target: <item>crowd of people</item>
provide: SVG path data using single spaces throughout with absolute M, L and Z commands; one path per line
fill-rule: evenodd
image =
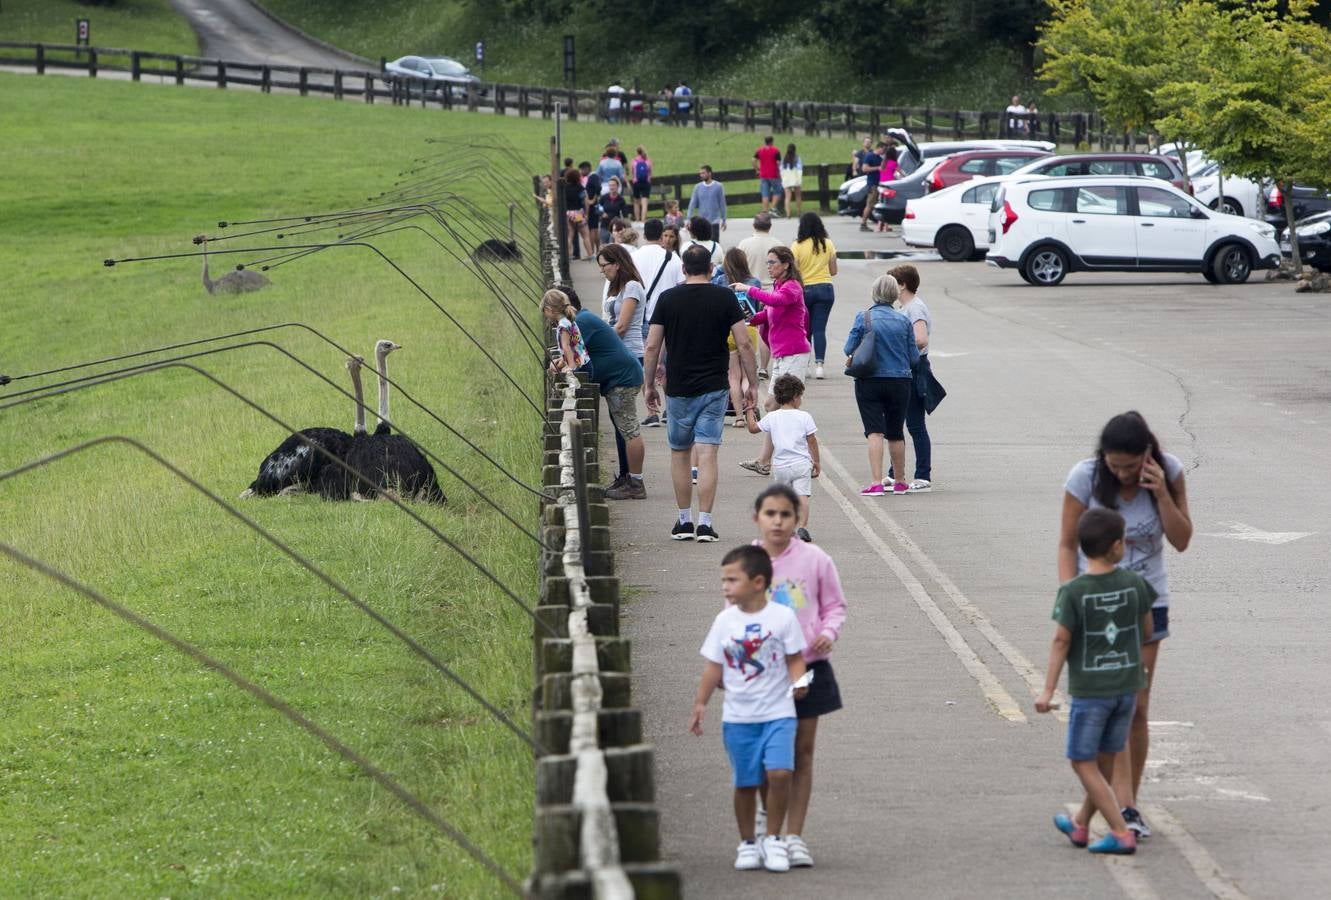
M 826 378 L 827 326 L 836 297 L 837 251 L 817 213 L 803 213 L 790 247 L 772 235 L 772 185 L 747 237 L 725 250 L 718 239 L 727 222 L 723 195 L 704 166 L 686 217 L 648 218 L 640 225 L 619 215 L 599 240 L 587 228 L 587 244 L 604 278 L 600 315 L 587 308 L 569 284 L 546 292 L 542 311 L 558 337 L 552 369 L 586 371 L 601 388 L 615 432 L 620 472 L 605 494 L 611 500 L 646 500 L 644 427 L 665 427 L 675 508 L 670 539 L 703 543 L 721 540 L 713 515 L 720 480 L 717 459 L 727 420 L 763 440 L 760 455 L 739 465 L 773 479 L 753 504 L 757 539 L 724 555 L 720 568 L 725 607 L 713 622 L 702 648 L 705 663 L 689 727 L 701 735 L 708 698 L 723 687 L 722 737 L 732 766 L 739 840 L 735 868 L 780 871 L 814 864 L 805 835 L 818 718 L 843 705 L 829 658 L 846 619 L 846 602 L 834 562 L 814 542 L 809 528 L 813 483 L 821 473 L 817 422 L 805 403 L 810 382 Z M 1065 665 L 1071 702 L 1066 754 L 1086 796 L 1075 815 L 1057 814 L 1053 823 L 1075 846 L 1110 854 L 1132 853 L 1151 832 L 1137 805 L 1149 747 L 1148 712 L 1162 640 L 1169 635 L 1169 595 L 1163 544 L 1182 552 L 1192 537 L 1182 463 L 1164 450 L 1141 416 L 1131 411 L 1108 421 L 1093 457 L 1075 464 L 1066 479 L 1058 546 L 1058 588 L 1046 687 L 1034 703 L 1038 712 L 1049 712 Z M 869 482 L 859 493 L 866 498 L 932 491 L 932 448 L 926 419 L 944 395 L 928 360 L 934 320 L 921 295 L 921 273 L 904 263 L 875 278 L 867 307 L 856 313 L 842 348 L 867 446 Z M 760 179 L 779 157 L 769 138 L 754 156 Z M 1092 843 L 1087 826 L 1098 811 L 1111 830 Z M 866 148 L 860 165 L 882 167 L 881 148 Z M 912 440 L 913 477 L 907 478 L 906 433 Z

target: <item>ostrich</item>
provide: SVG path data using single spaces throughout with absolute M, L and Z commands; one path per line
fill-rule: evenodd
M 338 459 L 344 459 L 353 441 L 352 435 L 338 429 L 326 427 L 315 427 L 302 430 L 286 439 L 264 459 L 259 468 L 258 476 L 240 496 L 244 498 L 255 496 L 287 495 L 300 492 L 318 484 L 325 469 L 341 471 L 330 463 L 329 458 L 313 449 L 310 444 L 317 446 Z M 303 441 L 300 436 L 306 438 L 310 443 Z
M 407 437 L 392 434 L 389 422 L 389 388 L 386 360 L 388 354 L 401 346 L 387 339 L 376 342 L 375 354 L 379 393 L 378 421 L 373 435 L 374 443 L 363 445 L 370 450 L 360 451 L 360 444 L 354 445 L 347 462 L 373 481 L 379 489 L 396 489 L 402 497 L 436 503 L 445 502 L 445 497 L 439 486 L 433 467 L 417 447 Z
M 204 234 L 195 238 L 195 242 L 203 246 L 203 262 L 202 279 L 204 287 L 211 296 L 220 293 L 241 293 L 259 290 L 271 283 L 267 277 L 259 273 L 246 269 L 233 270 L 215 281 L 210 279 L 207 247 L 208 239 Z

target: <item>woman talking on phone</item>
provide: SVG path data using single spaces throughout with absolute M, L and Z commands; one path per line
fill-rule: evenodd
M 1126 823 L 1142 839 L 1152 834 L 1136 805 L 1149 745 L 1149 702 L 1162 642 L 1169 634 L 1169 589 L 1163 554 L 1164 540 L 1181 553 L 1187 548 L 1194 531 L 1188 509 L 1183 465 L 1177 457 L 1164 452 L 1142 416 L 1133 410 L 1113 417 L 1102 430 L 1096 455 L 1073 466 L 1065 483 L 1058 555 L 1059 582 L 1066 582 L 1084 570 L 1086 563 L 1078 548 L 1077 522 L 1087 508 L 1103 507 L 1117 510 L 1126 520 L 1125 555 L 1119 565 L 1139 573 L 1158 594 L 1152 607 L 1154 631 L 1150 642 L 1142 644 L 1142 662 L 1147 672 L 1147 686 L 1139 692 L 1126 750 L 1116 756 L 1113 786 Z

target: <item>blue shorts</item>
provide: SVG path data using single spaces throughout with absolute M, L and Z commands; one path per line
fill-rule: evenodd
M 732 766 L 734 786 L 738 788 L 758 787 L 765 781 L 767 770 L 794 770 L 794 749 L 797 726 L 797 718 L 789 717 L 761 723 L 722 723 L 723 741 Z
M 1100 698 L 1072 697 L 1067 738 L 1066 758 L 1076 761 L 1095 759 L 1098 753 L 1117 753 L 1123 751 L 1128 735 L 1136 704 L 1136 692 L 1110 697 Z
M 1152 643 L 1169 636 L 1169 606 L 1152 607 L 1153 625 L 1153 633 L 1151 638 L 1144 643 Z
M 764 199 L 773 198 L 778 198 L 783 196 L 783 189 L 780 177 L 776 178 L 760 178 L 760 197 Z
M 692 397 L 666 397 L 667 429 L 667 443 L 672 450 L 680 451 L 691 449 L 695 443 L 721 445 L 724 428 L 724 417 L 729 398 L 728 388 Z

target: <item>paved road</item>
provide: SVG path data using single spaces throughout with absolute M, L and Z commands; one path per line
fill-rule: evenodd
M 807 838 L 818 867 L 781 877 L 732 871 L 735 836 L 716 700 L 704 739 L 684 732 L 700 665 L 697 647 L 720 603 L 715 572 L 723 551 L 754 536 L 748 504 L 765 481 L 736 467 L 757 453 L 757 439 L 728 428 L 722 450 L 717 545 L 672 544 L 667 534 L 674 515 L 663 430 L 647 430 L 649 500 L 614 507 L 620 569 L 630 587 L 626 627 L 634 642 L 637 698 L 656 746 L 666 854 L 682 864 L 691 896 L 786 896 L 1243 898 L 1324 896 L 1331 865 L 1323 849 L 1321 813 L 1331 802 L 1331 714 L 1326 648 L 1331 619 L 1326 580 L 1331 493 L 1325 449 L 1331 436 L 1331 310 L 1324 299 L 1265 282 L 1216 289 L 1197 276 L 1075 275 L 1057 289 L 1027 288 L 1012 271 L 921 261 L 924 295 L 935 317 L 934 369 L 951 394 L 932 420 L 935 492 L 871 501 L 856 496 L 868 473 L 849 381 L 834 367 L 826 381 L 811 383 L 805 406 L 819 423 L 825 470 L 815 487 L 811 531 L 839 563 L 852 607 L 835 659 L 848 708 L 823 722 Z M 1062 757 L 1063 723 L 1031 709 L 1048 650 L 1061 484 L 1070 464 L 1088 455 L 1105 419 L 1130 407 L 1142 411 L 1166 448 L 1185 460 L 1197 535 L 1186 555 L 1170 554 L 1174 631 L 1162 652 L 1153 708 L 1154 750 L 1141 799 L 1158 832 L 1133 859 L 1101 861 L 1072 849 L 1049 823 L 1051 814 L 1077 797 L 1077 783 Z M 873 278 L 892 263 L 843 261 L 831 326 L 838 347 Z M 843 220 L 832 224 L 838 248 L 903 248 L 894 239 L 854 232 Z M 586 295 L 599 296 L 598 280 L 587 263 L 573 264 Z M 726 234 L 727 244 L 748 234 L 742 224 Z
M 186 18 L 199 36 L 202 57 L 263 64 L 352 69 L 378 69 L 377 65 L 350 54 L 322 44 L 293 29 L 284 26 L 247 0 L 171 0 L 172 6 Z

